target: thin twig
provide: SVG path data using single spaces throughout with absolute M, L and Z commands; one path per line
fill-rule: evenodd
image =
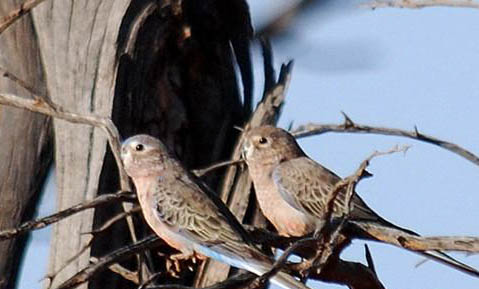
M 145 281 L 141 284 L 140 285 L 137 289 L 144 289 L 152 283 L 159 277 L 165 273 L 163 272 L 158 272 L 151 275 L 149 279 Z
M 93 208 L 109 203 L 113 201 L 130 201 L 136 198 L 135 196 L 129 192 L 119 192 L 114 194 L 107 194 L 101 195 L 91 200 L 78 204 L 56 213 L 40 219 L 26 222 L 15 228 L 7 229 L 0 232 L 0 241 L 13 238 L 21 234 L 31 231 L 41 229 L 49 225 L 59 221 L 67 217 L 87 209 Z
M 114 156 L 118 167 L 120 176 L 121 190 L 126 191 L 131 191 L 131 188 L 129 180 L 122 163 L 120 153 L 121 149 L 119 132 L 110 118 L 92 114 L 80 114 L 68 111 L 57 105 L 53 106 L 51 102 L 45 101 L 43 97 L 36 96 L 36 99 L 30 99 L 7 93 L 0 92 L 0 104 L 17 107 L 18 108 L 25 109 L 68 121 L 73 123 L 88 124 L 103 129 L 106 133 L 109 145 Z
M 134 206 L 131 210 L 127 211 L 124 211 L 114 216 L 105 222 L 100 228 L 92 230 L 93 231 L 82 233 L 83 234 L 92 234 L 94 235 L 104 231 L 110 227 L 112 225 L 118 221 L 122 219 L 135 213 L 141 212 L 141 207 L 139 206 Z
M 274 263 L 271 269 L 267 272 L 257 278 L 256 282 L 260 285 L 264 284 L 271 278 L 287 265 L 287 261 L 290 255 L 300 248 L 317 240 L 313 237 L 308 237 L 300 240 L 290 245 Z
M 348 220 L 350 212 L 353 208 L 351 205 L 351 200 L 355 193 L 355 189 L 358 183 L 364 178 L 370 176 L 366 169 L 370 162 L 375 157 L 398 152 L 405 152 L 409 147 L 406 146 L 402 147 L 395 146 L 395 147 L 385 152 L 376 151 L 361 163 L 359 167 L 354 174 L 338 182 L 330 195 L 327 204 L 327 210 L 324 219 L 328 222 L 321 229 L 319 233 L 314 235 L 319 237 L 319 245 L 315 257 L 310 260 L 311 268 L 307 269 L 307 276 L 313 267 L 316 273 L 320 273 L 333 253 L 334 248 L 342 236 L 341 231 L 344 225 Z M 343 208 L 342 215 L 339 222 L 334 222 L 336 218 L 334 215 L 335 211 L 335 204 L 340 192 L 345 190 L 346 188 L 345 201 L 344 199 L 345 208 Z M 332 231 L 329 226 L 334 226 Z
M 96 274 L 107 269 L 111 265 L 143 251 L 149 248 L 155 247 L 153 246 L 159 243 L 159 238 L 155 235 L 150 235 L 142 240 L 130 245 L 121 248 L 105 256 L 98 259 L 97 262 L 91 264 L 86 267 L 78 272 L 73 276 L 60 285 L 57 289 L 61 289 L 74 288 L 86 282 L 92 278 Z
M 400 8 L 419 9 L 429 7 L 445 7 L 468 8 L 479 8 L 479 3 L 471 0 L 422 0 L 418 1 L 414 0 L 387 0 L 385 1 L 380 0 L 367 3 L 359 5 L 364 8 L 376 9 L 379 8 Z
M 39 4 L 45 1 L 46 0 L 28 0 L 21 4 L 19 8 L 15 9 L 8 14 L 7 16 L 3 17 L 0 21 L 0 34 L 16 21 L 22 17 L 24 15 L 30 12 L 30 10 L 37 6 Z
M 479 157 L 467 150 L 456 144 L 433 137 L 419 132 L 417 128 L 413 131 L 408 131 L 400 129 L 380 127 L 359 124 L 351 121 L 351 120 L 348 116 L 344 114 L 345 120 L 343 124 L 315 124 L 313 123 L 300 126 L 293 131 L 293 135 L 298 138 L 315 135 L 318 135 L 330 132 L 343 133 L 381 134 L 380 135 L 400 136 L 405 137 L 420 141 L 429 143 L 440 147 L 456 154 L 466 159 L 479 166 Z
M 125 279 L 130 281 L 138 285 L 140 281 L 140 280 L 138 272 L 132 271 L 124 267 L 117 263 L 115 263 L 107 267 L 109 270 L 121 276 Z M 98 263 L 99 259 L 95 257 L 90 257 L 90 261 L 93 263 Z
M 48 274 L 42 279 L 48 279 L 49 281 L 48 289 L 52 287 L 50 286 L 53 285 L 53 282 L 57 275 L 62 271 L 80 256 L 92 245 L 93 241 L 93 237 L 91 237 L 87 244 L 84 245 L 77 253 L 70 257 L 54 272 Z
M 36 95 L 37 93 L 32 85 L 24 81 L 18 77 L 14 74 L 10 72 L 6 69 L 0 66 L 0 73 L 2 73 L 2 76 L 7 78 L 16 83 L 20 86 L 25 89 L 33 95 Z
M 236 165 L 244 163 L 244 160 L 240 159 L 241 160 L 229 160 L 221 162 L 216 163 L 212 165 L 202 169 L 193 170 L 192 173 L 193 173 L 197 176 L 200 177 L 208 173 L 217 169 L 233 165 Z

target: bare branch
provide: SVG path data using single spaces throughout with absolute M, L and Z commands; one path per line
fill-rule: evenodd
M 14 74 L 10 72 L 4 68 L 0 66 L 0 71 L 3 75 L 2 76 L 7 78 L 16 83 L 20 86 L 25 89 L 33 95 L 36 95 L 37 93 L 32 85 L 27 83 L 18 77 Z
M 291 254 L 292 254 L 297 250 L 302 247 L 308 244 L 314 243 L 317 239 L 313 237 L 307 237 L 296 242 L 290 245 L 287 250 L 285 250 L 281 256 L 275 262 L 270 270 L 262 275 L 256 278 L 255 282 L 259 285 L 263 285 L 271 278 L 287 265 L 287 260 Z
M 97 234 L 107 229 L 112 225 L 118 221 L 122 219 L 135 213 L 141 212 L 141 207 L 138 205 L 133 207 L 128 211 L 124 211 L 114 216 L 105 222 L 100 228 L 92 230 L 93 231 L 82 233 L 85 234 Z
M 475 1 L 469 0 L 414 0 L 378 0 L 367 3 L 361 5 L 361 7 L 374 9 L 379 8 L 400 8 L 419 9 L 429 7 L 445 7 L 468 8 L 479 8 L 479 3 Z
M 29 221 L 24 223 L 18 227 L 0 231 L 0 241 L 3 240 L 13 238 L 21 234 L 31 231 L 41 229 L 49 225 L 59 221 L 67 217 L 90 208 L 94 208 L 98 206 L 106 204 L 113 201 L 130 201 L 136 198 L 135 196 L 129 192 L 120 192 L 113 194 L 107 194 L 101 195 L 93 199 L 71 207 L 64 210 L 43 218 L 37 220 Z
M 136 284 L 139 284 L 140 280 L 139 275 L 138 273 L 127 269 L 117 263 L 114 263 L 108 267 L 109 270 L 121 276 L 125 279 L 130 281 Z M 95 257 L 91 257 L 90 259 L 92 263 L 98 263 L 99 259 Z
M 121 188 L 124 191 L 131 191 L 130 183 L 121 161 L 120 152 L 121 148 L 120 141 L 120 137 L 117 129 L 110 118 L 92 114 L 86 115 L 82 115 L 72 112 L 66 110 L 57 105 L 52 106 L 51 102 L 45 101 L 43 97 L 36 96 L 36 99 L 30 99 L 7 93 L 0 93 L 0 104 L 6 105 L 37 112 L 74 123 L 86 124 L 101 128 L 106 132 L 109 144 L 114 155 L 119 171 L 120 176 Z
M 200 177 L 210 172 L 220 168 L 232 165 L 236 165 L 244 163 L 244 160 L 240 159 L 241 160 L 229 160 L 221 162 L 216 163 L 212 165 L 202 169 L 193 170 L 192 173 Z
M 86 244 L 75 254 L 69 258 L 54 272 L 48 274 L 43 278 L 49 280 L 49 284 L 47 288 L 51 288 L 51 286 L 53 283 L 53 281 L 57 275 L 73 262 L 80 256 L 89 248 L 91 247 L 93 241 L 93 237 L 91 237 L 87 244 Z
M 318 135 L 330 132 L 343 133 L 353 133 L 374 134 L 407 137 L 416 140 L 429 143 L 450 151 L 466 159 L 479 166 L 479 157 L 467 150 L 453 143 L 449 142 L 427 135 L 420 133 L 416 127 L 415 131 L 409 131 L 393 128 L 377 127 L 359 124 L 352 122 L 350 118 L 348 117 L 343 124 L 315 124 L 313 123 L 300 126 L 292 132 L 294 136 L 298 138 L 315 135 Z
M 10 12 L 7 16 L 3 17 L 0 21 L 0 34 L 2 34 L 7 28 L 24 15 L 28 13 L 35 7 L 39 4 L 43 2 L 45 0 L 28 0 L 26 1 L 20 5 L 20 7 Z
M 442 250 L 440 251 L 459 251 L 464 252 L 479 253 L 479 237 L 461 236 L 435 236 L 429 237 L 415 236 L 402 233 L 397 230 L 390 230 L 369 224 L 361 224 L 361 229 L 364 229 L 368 234 L 382 242 L 388 243 L 400 247 L 410 250 L 415 251 Z
M 143 251 L 147 248 L 151 248 L 160 242 L 159 238 L 155 235 L 150 235 L 142 240 L 130 245 L 121 248 L 105 256 L 98 259 L 97 262 L 91 264 L 77 273 L 58 287 L 57 289 L 61 289 L 74 288 L 86 282 L 98 273 L 107 269 L 111 265 L 127 258 Z

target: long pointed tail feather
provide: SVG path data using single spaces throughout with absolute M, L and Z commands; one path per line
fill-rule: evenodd
M 221 253 L 216 252 L 216 251 L 206 247 L 198 247 L 199 251 L 203 254 L 217 260 L 238 268 L 246 270 L 260 276 L 271 270 L 274 260 L 256 250 L 252 250 L 246 246 L 243 249 L 245 254 L 250 253 L 251 256 L 255 256 L 255 258 L 238 258 L 237 254 L 232 255 L 225 251 Z M 279 272 L 271 278 L 270 282 L 284 289 L 311 289 L 308 287 L 292 276 L 283 272 Z
M 283 272 L 279 272 L 271 278 L 270 282 L 284 289 L 311 289 L 308 287 L 292 276 Z M 272 268 L 270 264 L 268 268 L 266 264 L 261 264 L 255 263 L 257 264 L 248 264 L 247 268 L 243 268 L 258 275 L 261 275 L 267 272 Z
M 422 252 L 416 252 L 418 253 L 436 261 L 455 268 L 456 269 L 463 272 L 479 278 L 479 271 L 474 268 L 455 259 L 443 252 L 439 251 L 424 251 Z

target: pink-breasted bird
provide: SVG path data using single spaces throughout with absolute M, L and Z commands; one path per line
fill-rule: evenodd
M 121 156 L 127 173 L 132 179 L 135 185 L 139 201 L 146 221 L 156 234 L 171 246 L 181 252 L 172 258 L 178 260 L 195 256 L 201 259 L 208 257 L 251 272 L 260 275 L 272 269 L 273 260 L 257 249 L 250 240 L 246 231 L 229 210 L 203 183 L 188 172 L 159 139 L 146 135 L 138 135 L 128 138 L 122 145 Z M 309 288 L 285 272 L 280 272 L 271 278 L 271 282 L 283 288 Z
M 275 227 L 281 236 L 303 236 L 309 233 L 319 231 L 324 224 L 325 220 L 327 201 L 335 186 L 342 179 L 329 170 L 308 157 L 302 150 L 292 135 L 285 130 L 271 126 L 262 126 L 250 130 L 246 133 L 243 148 L 243 156 L 248 166 L 249 173 L 253 181 L 259 205 L 264 215 Z M 397 226 L 387 221 L 374 212 L 358 195 L 354 193 L 351 203 L 352 209 L 349 215 L 348 226 L 353 228 L 354 235 L 359 228 L 359 235 L 349 237 L 358 237 L 371 240 L 379 241 L 381 240 L 365 233 L 360 229 L 373 226 L 382 230 L 394 230 L 398 233 L 408 235 L 419 236 L 417 233 Z M 479 271 L 454 259 L 440 251 L 423 251 L 418 253 L 435 260 L 444 263 L 462 271 L 478 277 Z M 345 192 L 343 189 L 335 200 L 333 211 L 333 217 L 341 217 L 345 212 Z

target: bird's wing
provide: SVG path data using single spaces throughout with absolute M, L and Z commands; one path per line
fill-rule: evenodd
M 307 157 L 300 157 L 280 163 L 273 171 L 272 177 L 274 182 L 283 198 L 293 207 L 303 212 L 318 218 L 323 218 L 326 211 L 327 202 L 329 197 L 333 192 L 335 185 L 342 179 L 326 168 L 315 162 Z M 379 221 L 380 217 L 366 205 L 362 199 L 355 193 L 351 202 L 352 210 L 350 214 L 350 219 L 359 219 L 364 220 Z M 342 189 L 336 199 L 334 205 L 334 215 L 341 215 L 346 207 L 345 200 L 345 189 Z
M 207 186 L 203 181 L 194 175 L 188 173 L 188 177 L 184 178 L 184 182 L 189 183 L 193 183 L 193 185 L 201 190 L 214 204 L 219 214 L 221 214 L 224 218 L 229 224 L 236 233 L 240 234 L 244 242 L 250 244 L 254 243 L 251 238 L 249 234 L 238 220 L 229 209 L 212 189 Z
M 160 220 L 183 237 L 193 242 L 206 246 L 211 246 L 223 244 L 233 244 L 242 242 L 241 236 L 231 227 L 223 215 L 219 214 L 214 204 L 194 183 L 185 181 L 180 178 L 176 178 L 172 181 L 162 180 L 154 199 L 153 209 Z

